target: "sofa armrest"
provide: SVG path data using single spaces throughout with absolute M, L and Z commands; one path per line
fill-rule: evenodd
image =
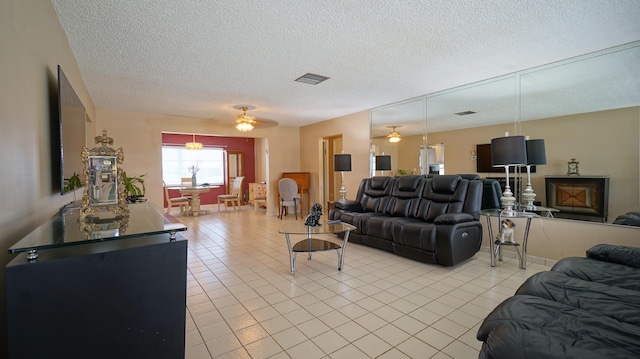
M 586 251 L 587 258 L 592 258 L 600 261 L 609 262 L 625 265 L 637 268 L 640 268 L 640 248 L 634 247 L 605 244 L 599 244 L 592 247 Z
M 435 218 L 434 223 L 437 224 L 453 224 L 467 222 L 476 220 L 471 214 L 467 213 L 446 213 L 439 216 Z
M 354 212 L 358 212 L 360 213 L 364 212 L 364 211 L 360 203 L 356 201 L 352 200 L 339 200 L 335 202 L 334 203 L 334 207 L 338 209 Z

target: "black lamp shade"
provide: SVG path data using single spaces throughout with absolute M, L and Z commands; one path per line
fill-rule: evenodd
M 523 166 L 527 164 L 526 142 L 524 136 L 509 136 L 505 137 L 495 138 L 491 140 L 491 159 L 493 167 L 508 166 Z
M 546 164 L 546 156 L 544 139 L 535 139 L 526 141 L 527 163 L 529 165 L 542 165 Z
M 341 171 L 339 172 L 347 171 L 351 171 L 351 155 L 349 154 L 336 154 L 334 157 L 334 171 Z
M 375 169 L 380 171 L 384 171 L 391 170 L 391 156 L 389 155 L 378 155 L 380 156 L 375 156 Z

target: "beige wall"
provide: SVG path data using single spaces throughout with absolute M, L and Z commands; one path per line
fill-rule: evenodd
M 56 212 L 64 205 L 74 200 L 73 194 L 62 196 L 53 186 L 51 158 L 50 128 L 51 112 L 55 107 L 49 101 L 57 101 L 57 65 L 60 64 L 86 108 L 90 117 L 94 117 L 95 110 L 57 16 L 51 2 L 38 0 L 0 0 L 0 7 L 0 125 L 0 163 L 3 169 L 0 173 L 0 202 L 2 206 L 0 212 L 0 309 L 0 348 L 6 348 L 4 267 L 14 256 L 7 253 L 8 248 Z
M 369 176 L 369 111 L 364 111 L 306 126 L 300 127 L 300 171 L 311 172 L 311 180 L 310 197 L 312 202 L 320 202 L 319 186 L 322 179 L 321 172 L 321 142 L 323 138 L 342 134 L 343 152 L 351 155 L 352 163 L 352 172 L 345 172 L 345 186 L 347 190 L 347 198 L 354 198 L 360 183 L 361 179 Z M 323 204 L 324 209 L 327 204 Z
M 192 133 L 210 135 L 256 138 L 256 173 L 256 181 L 267 180 L 268 187 L 269 214 L 277 214 L 276 204 L 277 182 L 283 171 L 300 171 L 299 132 L 298 128 L 282 126 L 261 129 L 257 128 L 246 134 L 239 133 L 233 126 L 234 121 L 222 122 L 213 120 L 117 111 L 99 109 L 96 118 L 96 127 L 98 131 L 106 129 L 110 137 L 114 137 L 114 148 L 122 147 L 124 152 L 123 168 L 130 174 L 147 174 L 145 184 L 147 191 L 146 196 L 150 202 L 162 207 L 163 201 L 161 155 L 161 132 Z

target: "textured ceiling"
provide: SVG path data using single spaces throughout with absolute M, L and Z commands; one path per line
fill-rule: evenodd
M 245 104 L 255 107 L 249 114 L 285 125 L 300 126 L 544 64 L 640 39 L 640 0 L 541 0 L 535 1 L 519 0 L 291 0 L 275 1 L 253 0 L 212 1 L 192 0 L 114 0 L 108 1 L 52 0 L 91 96 L 97 108 L 205 118 L 232 123 L 239 112 L 233 106 Z M 328 76 L 329 80 L 314 86 L 293 81 L 307 72 Z

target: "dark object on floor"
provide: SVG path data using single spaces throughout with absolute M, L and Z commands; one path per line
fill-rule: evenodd
M 483 342 L 479 358 L 521 358 L 596 359 L 637 358 L 640 352 L 640 248 L 601 244 L 588 249 L 586 258 L 571 257 L 560 260 L 550 271 L 537 273 L 524 282 L 514 296 L 501 303 L 486 317 L 477 334 L 477 339 Z
M 402 256 L 424 262 L 452 266 L 473 257 L 480 249 L 483 234 L 479 216 L 482 202 L 483 184 L 482 180 L 467 180 L 458 175 L 434 175 L 431 179 L 418 175 L 409 175 L 394 178 L 384 176 L 362 179 L 355 201 L 343 200 L 335 202 L 329 213 L 329 219 L 336 220 L 354 225 L 357 230 L 351 231 L 349 241 L 364 244 L 389 251 Z

